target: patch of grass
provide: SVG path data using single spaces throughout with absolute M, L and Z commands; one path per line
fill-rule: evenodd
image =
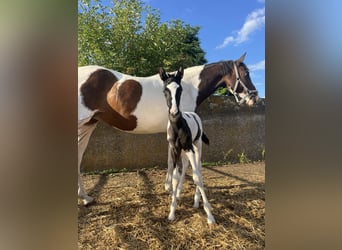
M 202 167 L 208 167 L 217 166 L 221 164 L 220 162 L 202 162 Z
M 239 162 L 240 164 L 244 164 L 252 162 L 248 159 L 248 158 L 246 154 L 243 152 L 240 154 L 238 154 Z
M 229 149 L 226 153 L 224 153 L 223 157 L 224 161 L 228 163 L 229 164 L 233 163 L 232 162 L 227 160 L 231 157 L 231 156 L 233 152 L 233 149 Z
M 154 166 L 152 167 L 143 168 L 137 169 L 130 169 L 124 168 L 116 169 L 116 168 L 100 170 L 95 170 L 84 172 L 83 175 L 113 175 L 118 173 L 122 173 L 135 172 L 139 170 L 140 171 L 151 171 L 160 169 L 160 167 L 158 166 Z
M 86 175 L 112 175 L 118 173 L 127 172 L 131 172 L 125 168 L 120 169 L 116 169 L 114 168 L 112 169 L 96 170 L 88 171 L 83 174 Z

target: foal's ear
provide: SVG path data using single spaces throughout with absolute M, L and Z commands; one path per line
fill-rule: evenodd
M 163 67 L 160 67 L 159 74 L 160 77 L 162 81 L 165 81 L 168 77 L 168 76 Z
M 182 79 L 184 72 L 184 70 L 182 66 L 181 65 L 177 72 L 176 77 L 180 78 L 181 79 Z
M 246 52 L 238 59 L 237 60 L 238 65 L 239 64 L 243 62 L 245 58 L 246 54 Z

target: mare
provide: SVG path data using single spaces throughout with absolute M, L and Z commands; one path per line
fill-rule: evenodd
M 168 122 L 167 107 L 163 95 L 163 83 L 158 74 L 147 77 L 137 77 L 124 74 L 113 70 L 98 66 L 83 66 L 78 68 L 78 181 L 78 195 L 84 205 L 92 203 L 94 199 L 86 194 L 81 180 L 80 169 L 81 162 L 91 136 L 99 121 L 105 122 L 113 127 L 125 132 L 140 134 L 148 134 L 166 132 L 167 122 Z M 235 97 L 239 103 L 245 103 L 251 107 L 258 102 L 258 94 L 255 87 L 250 78 L 248 67 L 243 63 L 246 53 L 236 60 L 221 61 L 214 63 L 191 67 L 185 69 L 182 81 L 183 90 L 181 96 L 180 109 L 183 111 L 195 111 L 197 107 L 219 87 L 225 85 Z M 171 177 L 168 170 L 165 187 L 169 189 L 171 181 Z M 168 169 L 173 169 L 169 164 Z
M 172 161 L 173 170 L 172 181 L 172 200 L 168 220 L 175 220 L 175 212 L 177 204 L 177 193 L 181 191 L 179 188 L 180 181 L 179 170 L 183 173 L 181 177 L 184 181 L 184 176 L 187 165 L 182 165 L 182 161 L 190 160 L 193 172 L 193 179 L 196 186 L 196 189 L 194 201 L 194 207 L 198 208 L 199 205 L 200 195 L 202 196 L 204 209 L 207 215 L 207 220 L 209 224 L 216 222 L 211 212 L 211 207 L 204 190 L 201 170 L 202 140 L 209 145 L 209 140 L 203 132 L 202 122 L 199 116 L 194 112 L 182 112 L 179 107 L 182 90 L 181 80 L 183 76 L 183 69 L 181 66 L 176 74 L 167 74 L 163 68 L 160 69 L 160 77 L 164 83 L 164 90 L 163 90 L 168 108 L 168 112 L 167 139 L 169 143 L 169 149 Z

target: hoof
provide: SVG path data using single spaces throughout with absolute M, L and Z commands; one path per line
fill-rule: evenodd
M 208 224 L 216 224 L 216 222 L 213 216 L 211 215 L 207 217 L 209 218 L 207 220 Z
M 174 221 L 175 219 L 175 215 L 173 214 L 169 214 L 168 219 L 170 221 Z
M 95 202 L 94 198 L 93 198 L 89 196 L 85 196 L 87 197 L 83 197 L 82 200 L 84 206 L 87 206 L 93 204 Z
M 165 183 L 165 191 L 170 192 L 171 192 L 171 187 L 170 183 Z
M 177 191 L 176 195 L 176 199 L 179 200 L 181 199 L 181 192 L 179 192 Z

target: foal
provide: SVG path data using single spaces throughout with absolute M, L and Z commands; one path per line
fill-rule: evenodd
M 169 143 L 169 153 L 170 151 L 173 166 L 172 187 L 172 200 L 168 220 L 175 220 L 175 211 L 177 204 L 177 198 L 180 194 L 179 184 L 181 186 L 179 170 L 183 171 L 181 182 L 183 181 L 183 175 L 185 171 L 185 168 L 181 169 L 182 161 L 182 153 L 187 157 L 191 164 L 193 172 L 193 178 L 196 188 L 194 207 L 198 207 L 201 193 L 203 201 L 204 209 L 207 215 L 207 220 L 209 224 L 216 222 L 211 212 L 211 207 L 204 191 L 203 183 L 201 173 L 201 163 L 202 141 L 209 143 L 208 138 L 203 133 L 201 120 L 197 114 L 193 112 L 182 112 L 179 110 L 180 98 L 182 91 L 181 80 L 183 76 L 183 68 L 181 67 L 176 74 L 167 74 L 163 68 L 161 68 L 159 73 L 160 77 L 164 83 L 164 93 L 169 111 L 168 112 L 167 139 Z

